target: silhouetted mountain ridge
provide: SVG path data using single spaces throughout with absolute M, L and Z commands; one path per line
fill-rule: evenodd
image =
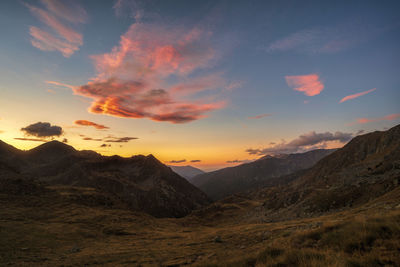
M 58 185 L 93 188 L 100 192 L 105 194 L 112 198 L 117 198 L 123 201 L 129 208 L 148 213 L 156 217 L 181 217 L 209 202 L 206 195 L 159 161 L 152 155 L 145 156 L 139 155 L 128 158 L 117 156 L 102 156 L 92 151 L 77 151 L 73 147 L 57 141 L 51 141 L 28 151 L 22 151 L 1 143 L 2 153 L 13 159 L 13 166 L 3 156 L 0 161 L 0 177 L 10 177 L 11 170 L 19 178 L 28 178 L 39 182 L 57 186 Z
M 273 186 L 279 183 L 279 177 L 291 174 L 297 171 L 309 168 L 321 159 L 334 151 L 334 150 L 319 149 L 303 153 L 280 155 L 278 157 L 268 156 L 261 158 L 253 162 L 243 164 L 238 166 L 225 168 L 220 170 L 199 175 L 192 179 L 192 183 L 197 186 L 213 199 L 220 199 L 228 195 L 265 186 Z

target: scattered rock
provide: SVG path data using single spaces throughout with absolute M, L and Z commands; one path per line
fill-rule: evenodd
M 68 251 L 71 253 L 77 253 L 81 251 L 81 249 L 79 247 L 75 246 Z
M 222 240 L 220 236 L 216 236 L 214 239 L 214 242 L 217 243 L 222 243 Z

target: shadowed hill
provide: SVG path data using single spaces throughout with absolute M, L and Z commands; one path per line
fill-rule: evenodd
M 400 185 L 400 124 L 387 131 L 377 131 L 356 137 L 343 147 L 323 159 L 305 173 L 288 185 L 277 188 L 268 188 L 252 193 L 254 198 L 265 201 L 263 207 L 260 211 L 263 217 L 274 218 L 286 216 L 293 217 L 314 215 L 334 210 L 362 205 L 395 189 Z
M 185 166 L 178 166 L 168 165 L 172 170 L 188 180 L 190 183 L 194 177 L 201 174 L 204 174 L 205 172 L 199 169 L 189 165 Z
M 213 199 L 220 199 L 234 193 L 242 192 L 247 190 L 259 188 L 265 186 L 271 186 L 280 184 L 278 177 L 288 175 L 297 171 L 309 168 L 321 159 L 335 150 L 329 150 L 320 149 L 304 153 L 292 154 L 276 157 L 264 157 L 256 161 L 233 167 L 226 168 L 212 172 L 199 175 L 192 179 L 192 183 L 197 186 Z
M 145 156 L 140 155 L 129 158 L 124 158 L 117 156 L 106 157 L 91 151 L 76 151 L 73 147 L 57 141 L 51 141 L 28 151 L 21 151 L 5 144 L 4 142 L 0 143 L 0 177 L 8 177 L 27 178 L 50 185 L 61 185 L 93 188 L 112 198 L 117 198 L 124 202 L 131 209 L 145 212 L 157 217 L 181 217 L 210 202 L 206 195 L 159 161 L 153 155 Z

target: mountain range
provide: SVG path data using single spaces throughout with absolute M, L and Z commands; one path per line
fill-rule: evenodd
M 73 147 L 57 141 L 52 141 L 41 145 L 28 151 L 22 151 L 0 141 L 0 177 L 13 178 L 28 179 L 53 186 L 63 186 L 91 188 L 101 192 L 103 198 L 109 199 L 109 202 L 120 202 L 131 209 L 145 212 L 157 217 L 181 217 L 188 214 L 193 210 L 209 203 L 208 197 L 202 192 L 159 161 L 152 155 L 145 156 L 141 155 L 125 158 L 117 156 L 103 156 L 92 151 L 77 151 Z
M 262 170 L 271 169 L 275 173 L 249 185 L 256 187 L 232 194 L 211 203 L 207 196 L 159 161 L 153 155 L 124 158 L 117 156 L 106 157 L 91 151 L 78 151 L 63 143 L 52 141 L 28 151 L 22 151 L 0 141 L 0 266 L 84 266 L 88 265 L 111 266 L 285 266 L 400 266 L 400 126 L 385 131 L 377 131 L 355 137 L 342 148 L 332 151 L 321 150 L 275 157 L 266 157 L 252 163 L 228 169 L 251 174 L 253 179 Z M 315 164 L 306 168 L 301 166 L 312 160 Z M 231 189 L 225 181 L 227 191 Z
M 265 156 L 253 162 L 247 163 L 234 167 L 230 167 L 207 173 L 195 176 L 191 181 L 194 185 L 198 187 L 214 200 L 221 199 L 229 195 L 253 189 L 280 184 L 287 180 L 280 177 L 292 174 L 292 173 L 312 167 L 317 162 L 335 150 L 319 149 L 309 152 L 274 156 Z
M 181 176 L 185 178 L 190 182 L 195 176 L 206 173 L 204 171 L 195 167 L 189 165 L 183 166 L 168 165 L 172 170 Z

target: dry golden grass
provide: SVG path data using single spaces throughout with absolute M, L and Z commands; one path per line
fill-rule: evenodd
M 318 217 L 300 219 L 269 223 L 250 223 L 243 219 L 247 205 L 243 204 L 238 205 L 234 204 L 225 211 L 221 211 L 214 222 L 202 220 L 195 215 L 180 219 L 156 219 L 144 214 L 132 212 L 120 207 L 97 206 L 86 202 L 82 205 L 65 193 L 66 188 L 59 188 L 57 194 L 50 193 L 45 195 L 16 197 L 12 199 L 6 195 L 0 195 L 0 266 L 176 266 L 183 265 L 208 266 L 400 266 L 400 209 L 393 204 L 389 210 L 381 209 L 380 206 L 349 210 Z M 86 194 L 90 194 L 89 190 L 81 189 Z M 248 205 L 253 207 L 255 202 Z

